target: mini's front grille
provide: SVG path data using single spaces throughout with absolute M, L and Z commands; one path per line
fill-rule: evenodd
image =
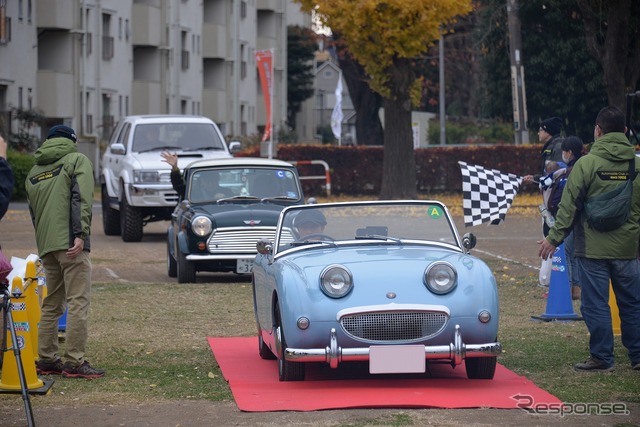
M 384 312 L 362 313 L 346 316 L 340 319 L 340 323 L 347 333 L 357 338 L 369 341 L 384 342 L 393 342 L 426 339 L 439 333 L 446 325 L 448 318 L 447 314 L 442 312 Z
M 266 240 L 273 241 L 275 234 L 275 227 L 240 227 L 236 228 L 217 229 L 209 239 L 208 244 L 209 253 L 226 253 L 230 254 L 237 253 L 257 253 L 256 244 L 259 240 Z

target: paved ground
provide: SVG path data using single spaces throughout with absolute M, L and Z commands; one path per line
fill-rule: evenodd
M 96 427 L 119 426 L 295 426 L 440 425 L 483 425 L 527 426 L 550 425 L 571 426 L 640 425 L 640 405 L 629 406 L 632 416 L 566 416 L 534 415 L 518 410 L 470 409 L 466 410 L 418 409 L 364 409 L 306 412 L 249 413 L 239 411 L 234 402 L 181 401 L 159 404 L 132 404 L 75 407 L 73 402 L 61 407 L 44 407 L 34 397 L 33 410 L 35 424 L 42 426 L 92 426 Z M 145 230 L 145 237 L 141 243 L 123 243 L 119 237 L 103 236 L 100 212 L 97 208 L 94 212 L 94 229 L 92 237 L 92 257 L 94 261 L 94 281 L 153 282 L 167 282 L 166 270 L 157 268 L 158 254 L 165 254 L 166 223 L 150 224 Z M 461 234 L 472 230 L 478 238 L 478 246 L 474 253 L 482 257 L 495 257 L 511 260 L 533 270 L 538 266 L 536 240 L 540 239 L 540 225 L 537 218 L 513 215 L 501 226 L 479 226 L 465 230 L 461 219 L 457 219 Z M 25 205 L 16 204 L 0 223 L 0 242 L 8 256 L 14 255 L 23 258 L 30 253 L 35 253 L 33 230 Z M 23 401 L 18 395 L 0 396 L 0 426 L 17 426 L 28 425 Z M 207 275 L 199 275 L 200 281 L 208 281 Z M 228 275 L 227 280 L 234 281 L 234 275 Z

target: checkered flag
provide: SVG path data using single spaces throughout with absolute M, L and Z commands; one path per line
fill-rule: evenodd
M 499 224 L 503 221 L 510 206 L 521 185 L 523 177 L 510 174 L 504 174 L 497 170 L 484 168 L 477 165 L 472 165 L 459 161 L 463 178 L 463 206 L 465 226 L 473 226 L 488 222 L 492 224 Z

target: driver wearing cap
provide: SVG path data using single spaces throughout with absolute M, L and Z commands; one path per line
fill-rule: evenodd
M 298 233 L 299 238 L 315 234 L 322 234 L 327 223 L 325 216 L 319 210 L 313 209 L 307 209 L 299 213 L 294 220 L 294 226 Z

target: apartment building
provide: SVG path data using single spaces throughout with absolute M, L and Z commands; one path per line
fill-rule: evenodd
M 16 120 L 9 115 L 12 108 L 41 110 L 47 121 L 45 128 L 62 123 L 73 127 L 78 132 L 81 149 L 97 162 L 99 158 L 99 145 L 107 140 L 118 118 L 128 115 L 165 113 L 205 115 L 216 121 L 225 135 L 242 136 L 261 134 L 266 122 L 266 111 L 255 62 L 255 50 L 272 49 L 274 56 L 273 93 L 273 123 L 276 130 L 286 122 L 286 51 L 287 25 L 310 25 L 310 17 L 300 12 L 298 5 L 288 0 L 0 0 L 0 114 L 0 133 L 15 132 Z

